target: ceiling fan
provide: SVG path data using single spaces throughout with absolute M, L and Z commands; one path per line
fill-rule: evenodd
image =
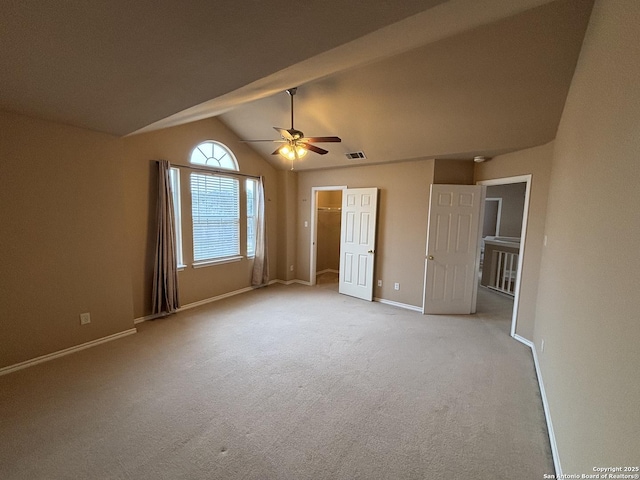
M 299 159 L 306 155 L 308 150 L 321 155 L 328 153 L 325 149 L 313 145 L 313 143 L 341 142 L 340 138 L 336 136 L 316 137 L 305 137 L 303 132 L 294 128 L 294 96 L 297 91 L 297 87 L 285 90 L 290 95 L 291 107 L 291 129 L 286 129 L 278 127 L 272 127 L 281 134 L 282 140 L 243 140 L 243 142 L 265 142 L 284 143 L 284 145 L 276 149 L 271 155 L 279 154 L 291 161 L 292 171 L 294 161 Z

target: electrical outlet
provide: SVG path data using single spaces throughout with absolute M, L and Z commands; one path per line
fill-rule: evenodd
M 400 284 L 396 282 L 395 284 L 394 282 L 394 290 L 400 290 Z
M 91 323 L 90 313 L 86 312 L 88 313 L 84 313 L 80 314 L 80 324 L 83 325 Z
M 377 282 L 377 286 L 380 287 L 382 287 L 382 280 L 378 280 Z
M 541 353 L 544 352 L 545 344 L 545 342 L 543 338 L 541 341 Z

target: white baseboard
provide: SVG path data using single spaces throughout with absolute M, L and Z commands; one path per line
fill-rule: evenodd
M 338 274 L 339 272 L 339 270 L 333 269 L 328 268 L 321 271 L 316 272 L 316 276 L 326 273 L 334 273 Z
M 562 478 L 562 469 L 557 445 L 548 402 L 545 389 L 537 354 L 537 351 L 533 342 L 519 335 L 515 334 L 513 338 L 531 348 L 534 364 L 539 385 L 548 432 L 555 472 L 555 478 Z
M 311 282 L 296 279 L 285 281 L 281 280 L 277 279 L 279 280 L 274 280 L 268 283 L 270 284 L 277 283 L 285 285 L 298 284 L 304 285 L 307 286 L 311 286 Z
M 131 329 L 65 349 L 12 365 L 0 368 L 0 376 L 63 356 L 103 343 L 136 333 L 136 328 Z M 221 295 L 185 305 L 179 308 L 178 312 L 196 307 L 253 290 L 260 287 L 247 287 L 235 291 L 226 293 Z M 154 314 L 134 319 L 134 324 L 138 324 L 150 320 L 162 317 L 162 314 Z M 285 283 L 279 280 L 272 280 L 268 284 L 279 283 L 283 283 L 287 284 L 296 283 L 305 283 L 298 280 L 294 280 Z M 306 282 L 307 286 L 310 283 Z
M 529 340 L 519 335 L 515 334 L 515 335 L 511 336 L 516 340 L 532 349 L 532 352 L 535 352 L 534 343 Z
M 163 316 L 162 314 L 151 314 L 153 315 L 149 315 L 142 317 L 141 317 L 134 319 L 134 324 L 138 324 L 149 320 L 153 320 L 157 318 L 159 318 Z
M 244 288 L 229 292 L 223 294 L 187 304 L 177 309 L 175 313 L 179 312 L 197 307 L 227 298 L 251 291 L 262 287 L 246 287 Z M 277 283 L 285 285 L 289 285 L 294 283 L 298 283 L 306 285 L 310 285 L 310 283 L 299 280 L 284 281 L 277 279 L 268 282 L 268 286 Z M 134 319 L 134 324 L 141 323 L 150 320 L 163 317 L 165 314 L 154 314 Z
M 422 313 L 422 308 L 420 307 L 393 301 L 380 298 L 374 297 L 373 301 L 378 302 L 384 304 L 395 306 L 401 308 L 418 312 Z
M 177 312 L 179 312 L 193 308 L 220 300 L 237 295 L 251 291 L 255 289 L 255 287 L 246 287 L 241 289 L 230 292 L 213 297 L 202 300 L 185 305 L 177 309 Z
M 38 357 L 12 365 L 0 368 L 0 376 L 10 373 L 64 356 L 104 343 L 134 334 L 138 331 L 134 328 L 124 331 L 71 347 L 55 352 Z

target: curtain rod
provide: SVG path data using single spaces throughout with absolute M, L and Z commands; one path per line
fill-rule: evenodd
M 248 177 L 249 178 L 260 179 L 260 176 L 245 174 L 235 171 L 231 170 L 217 169 L 203 168 L 194 166 L 190 166 L 175 164 L 170 163 L 170 167 L 174 167 L 179 168 L 205 172 L 212 173 L 217 173 L 229 175 L 234 176 Z

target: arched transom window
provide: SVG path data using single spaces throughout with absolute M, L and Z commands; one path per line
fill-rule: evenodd
M 211 141 L 207 141 L 201 143 L 195 147 L 191 154 L 190 163 L 198 165 L 202 165 L 210 167 L 237 171 L 239 170 L 237 161 L 231 150 L 219 142 Z

